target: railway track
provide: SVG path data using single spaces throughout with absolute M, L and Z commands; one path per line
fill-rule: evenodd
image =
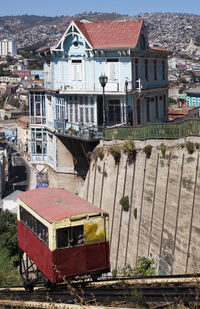
M 0 290 L 0 304 L 6 301 L 19 301 L 25 303 L 29 301 L 37 303 L 39 302 L 46 303 L 74 304 L 97 305 L 111 306 L 115 303 L 115 307 L 122 305 L 128 305 L 138 303 L 177 303 L 181 301 L 183 303 L 200 303 L 200 281 L 199 277 L 182 277 L 184 276 L 176 278 L 175 277 L 136 279 L 128 278 L 121 280 L 108 279 L 105 281 L 101 280 L 94 283 L 88 282 L 74 282 L 55 286 L 55 289 L 51 290 L 39 286 L 32 292 L 28 292 L 19 287 L 5 288 Z

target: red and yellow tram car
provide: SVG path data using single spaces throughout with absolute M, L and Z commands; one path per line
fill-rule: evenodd
M 20 251 L 20 273 L 24 281 L 25 286 L 32 286 L 40 278 L 41 274 L 50 283 L 55 283 L 60 282 L 64 279 L 89 274 L 93 276 L 108 272 L 110 267 L 109 260 L 109 242 L 108 238 L 109 226 L 109 221 L 108 214 L 79 197 L 64 189 L 45 188 L 24 192 L 18 195 L 18 244 Z

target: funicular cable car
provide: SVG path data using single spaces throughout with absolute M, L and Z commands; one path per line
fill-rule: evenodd
M 87 274 L 93 277 L 108 272 L 110 267 L 109 258 L 109 243 L 108 239 L 109 223 L 108 214 L 79 197 L 64 189 L 46 188 L 41 188 L 24 192 L 18 195 L 18 210 L 17 214 L 18 220 L 18 243 L 20 254 L 20 275 L 23 280 L 25 288 L 32 290 L 34 285 L 42 276 L 47 286 L 53 284 L 60 282 L 66 279 Z

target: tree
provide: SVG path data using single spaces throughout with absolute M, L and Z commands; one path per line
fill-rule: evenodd
M 17 219 L 16 215 L 7 210 L 5 211 L 3 211 L 0 216 L 0 250 L 4 248 L 6 248 L 8 251 L 9 257 L 13 257 L 14 256 L 18 253 L 17 238 Z
M 18 255 L 17 232 L 17 219 L 16 215 L 7 210 L 1 212 L 0 217 L 0 286 L 19 284 L 21 280 L 18 275 L 17 269 L 18 263 L 19 265 Z
M 182 76 L 180 77 L 179 78 L 179 82 L 185 84 L 186 83 L 186 79 Z

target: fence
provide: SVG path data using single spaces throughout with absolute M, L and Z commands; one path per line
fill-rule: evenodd
M 105 140 L 110 140 L 117 139 L 122 140 L 130 138 L 135 140 L 158 139 L 177 139 L 193 135 L 194 136 L 200 136 L 200 120 L 194 119 L 196 120 L 187 120 L 182 123 L 171 123 L 155 124 L 151 124 L 138 127 L 117 127 L 109 128 L 105 129 Z

